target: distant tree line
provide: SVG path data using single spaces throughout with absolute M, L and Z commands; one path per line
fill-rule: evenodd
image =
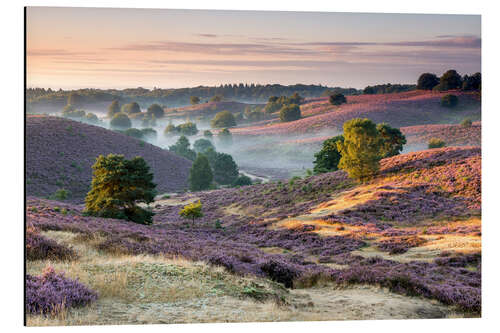
M 381 84 L 379 85 L 368 86 L 363 89 L 363 94 L 378 94 L 397 93 L 402 92 L 411 91 L 416 89 L 416 85 L 412 84 L 394 84 L 389 83 L 385 84 Z

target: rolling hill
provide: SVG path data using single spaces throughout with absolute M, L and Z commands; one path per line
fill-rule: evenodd
M 187 179 L 191 162 L 186 159 L 155 146 L 119 133 L 99 127 L 85 124 L 67 119 L 47 116 L 28 116 L 26 120 L 26 194 L 44 197 L 52 196 L 60 188 L 66 189 L 70 195 L 69 200 L 73 202 L 81 202 L 84 198 L 90 187 L 92 175 L 92 166 L 97 156 L 101 154 L 106 155 L 111 153 L 122 154 L 127 158 L 142 156 L 148 163 L 153 173 L 158 192 L 181 191 L 187 188 Z

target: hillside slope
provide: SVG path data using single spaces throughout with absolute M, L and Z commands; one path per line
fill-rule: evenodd
M 91 168 L 97 156 L 101 154 L 106 155 L 111 153 L 124 155 L 128 158 L 143 156 L 154 173 L 154 181 L 157 185 L 158 192 L 179 191 L 186 189 L 189 169 L 191 165 L 190 161 L 160 148 L 125 135 L 99 127 L 85 124 L 63 118 L 43 116 L 28 116 L 26 120 L 26 194 L 44 197 L 51 195 L 60 188 L 64 188 L 70 192 L 70 200 L 75 202 L 83 200 L 90 187 L 92 174 Z
M 347 96 L 347 104 L 336 106 L 330 105 L 327 98 L 315 100 L 301 106 L 303 118 L 296 121 L 285 123 L 276 123 L 263 126 L 255 126 L 235 128 L 230 131 L 236 135 L 274 135 L 314 133 L 330 129 L 341 130 L 344 122 L 354 118 L 368 118 L 377 123 L 385 122 L 393 126 L 399 127 L 440 123 L 457 123 L 466 117 L 480 118 L 480 102 L 475 94 L 460 92 L 451 92 L 459 97 L 459 106 L 455 109 L 444 108 L 440 104 L 441 97 L 446 94 L 424 91 L 412 91 L 412 92 L 389 94 L 353 96 Z

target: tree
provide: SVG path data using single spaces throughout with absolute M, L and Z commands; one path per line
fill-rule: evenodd
M 330 104 L 335 105 L 339 105 L 343 104 L 347 102 L 346 98 L 343 94 L 339 93 L 335 93 L 337 94 L 331 94 L 333 95 L 329 96 L 329 100 Z
M 451 94 L 447 94 L 441 98 L 441 106 L 449 108 L 453 108 L 457 106 L 458 104 L 458 97 L 455 95 Z
M 99 120 L 97 116 L 93 113 L 87 113 L 85 116 L 85 121 L 91 124 L 95 124 L 99 123 Z
M 190 102 L 192 105 L 196 105 L 196 104 L 200 103 L 200 98 L 196 96 L 191 96 L 190 98 Z
M 216 182 L 222 185 L 229 185 L 235 181 L 239 174 L 238 166 L 234 161 L 231 155 L 224 153 L 217 153 L 216 157 L 212 165 L 213 169 L 213 175 Z
M 470 118 L 465 118 L 465 120 L 464 118 L 460 124 L 462 127 L 466 128 L 470 128 L 472 125 L 472 119 Z
M 71 92 L 68 96 L 67 103 L 68 105 L 72 105 L 76 107 L 81 107 L 83 102 L 83 96 L 75 92 Z
M 288 96 L 287 104 L 295 104 L 299 105 L 304 102 L 304 98 L 300 96 L 297 92 L 296 92 L 289 97 Z
M 229 111 L 220 111 L 222 112 L 218 112 L 212 120 L 210 125 L 214 128 L 231 127 L 237 126 L 236 125 L 236 121 L 234 115 Z
M 338 166 L 341 156 L 337 146 L 337 141 L 343 141 L 344 139 L 343 135 L 339 135 L 325 140 L 323 143 L 322 149 L 314 155 L 315 159 L 313 163 L 314 165 L 313 171 L 316 173 L 323 173 L 338 170 Z
M 177 131 L 181 134 L 187 136 L 197 135 L 198 131 L 196 124 L 191 122 L 187 122 L 177 126 Z
M 199 191 L 209 189 L 213 179 L 213 174 L 208 160 L 205 155 L 200 153 L 197 156 L 190 170 L 188 179 L 189 185 L 191 191 Z
M 142 139 L 143 137 L 143 133 L 141 130 L 134 128 L 129 128 L 123 132 L 125 135 L 133 137 L 138 139 Z
M 431 90 L 440 83 L 440 79 L 435 74 L 431 73 L 422 73 L 418 79 L 417 84 L 417 89 L 424 90 Z
M 265 113 L 270 114 L 277 112 L 282 108 L 282 105 L 279 103 L 275 101 L 269 102 L 267 103 L 264 109 Z M 271 100 L 271 98 L 269 99 Z
M 221 102 L 223 98 L 221 95 L 217 95 L 213 96 L 210 100 L 210 102 Z
M 122 106 L 121 111 L 122 112 L 128 114 L 130 114 L 141 113 L 141 109 L 138 103 L 134 102 L 132 102 Z
M 203 217 L 202 209 L 202 205 L 200 200 L 197 201 L 199 202 L 194 202 L 183 207 L 183 209 L 179 211 L 179 215 L 184 218 L 192 220 L 192 224 L 194 227 L 194 223 L 195 219 Z
M 370 180 L 379 170 L 379 162 L 381 158 L 380 153 L 382 145 L 382 140 L 375 124 L 370 120 L 366 118 L 362 119 L 356 118 L 344 123 L 343 127 L 344 131 L 344 141 L 337 141 L 337 147 L 341 154 L 341 158 L 338 167 L 346 171 L 350 177 L 362 181 Z
M 183 135 L 182 135 L 175 144 L 169 147 L 169 151 L 193 161 L 196 159 L 196 153 L 192 150 L 190 148 L 190 143 L 188 139 Z
M 462 89 L 466 91 L 476 90 L 474 91 L 480 90 L 481 84 L 481 73 L 478 72 L 471 76 L 465 75 L 463 79 Z
M 107 114 L 108 118 L 111 118 L 116 114 L 120 112 L 120 106 L 118 100 L 113 100 L 111 104 L 108 106 L 108 110 Z
M 441 148 L 446 146 L 446 143 L 442 140 L 438 138 L 431 138 L 428 143 L 428 148 L 431 149 L 437 148 Z
M 159 105 L 155 103 L 155 104 L 150 105 L 147 109 L 147 112 L 146 112 L 149 116 L 153 116 L 154 115 L 156 119 L 162 118 L 164 115 L 164 109 Z
M 235 180 L 232 184 L 233 187 L 237 187 L 244 186 L 252 185 L 252 181 L 251 178 L 245 175 L 240 174 Z
M 296 104 L 289 104 L 291 105 L 286 105 L 281 108 L 280 113 L 280 120 L 283 122 L 295 121 L 301 118 L 301 114 L 300 107 Z
M 167 136 L 171 136 L 177 134 L 178 134 L 178 128 L 174 125 L 171 123 L 169 123 L 166 127 L 164 131 L 164 135 Z
M 462 87 L 462 80 L 461 76 L 456 72 L 458 71 L 451 69 L 453 70 L 449 70 L 442 75 L 440 79 L 440 85 L 441 85 L 440 89 L 443 91 L 454 89 L 458 89 Z
M 109 125 L 113 128 L 120 129 L 126 129 L 131 127 L 131 122 L 129 118 L 125 113 L 121 112 L 115 114 L 111 120 Z
M 382 123 L 377 125 L 377 129 L 382 139 L 381 158 L 385 158 L 393 156 L 399 155 L 407 141 L 405 137 L 399 129 L 390 127 L 388 124 Z
M 207 139 L 211 139 L 213 137 L 213 133 L 209 130 L 205 130 L 203 133 L 204 137 L 209 138 Z
M 204 153 L 210 148 L 214 149 L 214 147 L 211 141 L 207 139 L 199 139 L 194 142 L 193 147 L 196 153 Z
M 148 204 L 154 201 L 156 185 L 152 182 L 153 176 L 148 165 L 142 157 L 136 157 L 130 160 L 125 159 L 123 155 L 118 155 L 110 154 L 106 156 L 100 155 L 93 166 L 93 176 L 91 188 L 85 199 L 86 211 L 87 214 L 101 217 L 125 219 L 138 223 L 145 224 L 151 224 L 153 213 L 136 205 L 138 203 L 144 203 Z
M 218 135 L 218 140 L 221 145 L 225 146 L 229 146 L 233 144 L 232 135 L 228 128 L 225 128 L 221 130 Z

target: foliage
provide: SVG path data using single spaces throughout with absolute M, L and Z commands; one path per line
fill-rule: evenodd
M 196 124 L 192 122 L 185 122 L 187 123 L 180 124 L 176 127 L 177 131 L 182 135 L 189 136 L 195 135 L 199 132 L 198 131 Z
M 46 260 L 57 261 L 61 260 L 64 261 L 76 259 L 78 257 L 75 251 L 68 247 L 59 244 L 53 240 L 42 236 L 38 231 L 31 227 L 27 227 L 26 230 L 26 239 L 25 243 L 26 249 L 26 260 Z
M 406 138 L 398 128 L 391 128 L 387 123 L 382 123 L 377 125 L 377 129 L 382 139 L 381 157 L 384 158 L 399 155 L 403 149 L 403 146 L 407 143 Z
M 463 78 L 462 90 L 469 91 L 477 91 L 481 89 L 481 73 L 478 72 L 470 76 L 466 74 Z
M 437 85 L 440 83 L 440 79 L 435 74 L 431 73 L 422 73 L 418 79 L 417 84 L 417 89 L 424 90 L 431 90 Z
M 203 133 L 203 136 L 209 139 L 211 139 L 213 137 L 213 133 L 209 130 L 205 130 Z
M 196 96 L 191 96 L 190 98 L 190 102 L 192 105 L 196 105 L 196 104 L 200 103 L 200 98 Z
M 362 119 L 356 118 L 344 123 L 344 141 L 337 141 L 337 147 L 341 154 L 341 158 L 338 167 L 346 171 L 350 177 L 362 181 L 370 180 L 379 170 L 379 162 L 381 158 L 380 153 L 382 146 L 382 140 L 375 124 L 370 120 L 366 118 Z
M 116 155 L 110 154 L 107 156 L 100 155 L 93 166 L 93 176 L 91 189 L 85 198 L 86 212 L 90 215 L 113 218 L 127 219 L 137 223 L 147 224 L 151 224 L 153 213 L 135 205 L 141 201 L 148 204 L 154 200 L 156 185 L 152 182 L 153 176 L 148 165 L 142 157 L 136 157 L 130 160 L 125 159 L 123 155 Z
M 145 128 L 141 129 L 141 130 L 143 138 L 148 139 L 156 139 L 157 135 L 157 133 L 155 129 L 151 128 Z
M 122 129 L 127 129 L 131 127 L 131 122 L 129 118 L 126 113 L 120 112 L 116 114 L 115 114 L 111 120 L 109 125 L 113 128 Z
M 193 220 L 192 221 L 194 226 L 194 223 L 195 219 L 203 217 L 202 209 L 202 205 L 200 200 L 197 201 L 199 202 L 194 202 L 185 206 L 179 211 L 179 215 L 184 218 Z
M 62 188 L 59 188 L 52 196 L 52 198 L 56 200 L 65 200 L 68 198 L 69 194 L 69 193 L 66 189 Z
M 125 135 L 133 137 L 138 139 L 142 139 L 144 135 L 142 131 L 138 129 L 134 128 L 129 128 L 123 132 Z
M 319 152 L 314 155 L 315 159 L 313 163 L 315 164 L 313 169 L 314 173 L 323 173 L 338 170 L 338 165 L 341 158 L 341 155 L 337 147 L 337 141 L 343 141 L 344 139 L 343 135 L 339 135 L 328 139 L 323 142 L 322 148 Z
M 228 128 L 224 128 L 219 132 L 217 138 L 218 136 L 219 143 L 224 146 L 229 146 L 233 143 L 232 136 L 232 135 L 229 129 Z
M 153 116 L 154 115 L 156 119 L 159 119 L 164 117 L 164 110 L 159 104 L 153 103 L 155 104 L 152 104 L 148 107 L 146 112 L 149 116 Z
M 138 103 L 136 102 L 132 102 L 122 106 L 121 111 L 122 112 L 129 115 L 139 113 L 141 113 L 141 109 Z
M 63 273 L 56 273 L 54 269 L 49 266 L 43 272 L 41 276 L 34 276 L 27 274 L 26 279 L 25 300 L 26 312 L 32 314 L 41 314 L 54 315 L 68 308 L 75 307 L 84 306 L 96 300 L 98 296 L 96 292 L 88 288 L 77 280 L 66 278 Z
M 464 118 L 460 124 L 462 127 L 466 128 L 470 128 L 472 125 L 472 119 L 470 118 L 465 118 L 465 120 Z
M 245 186 L 252 185 L 252 181 L 250 177 L 249 177 L 245 175 L 241 174 L 233 181 L 232 186 L 235 187 Z
M 368 86 L 363 89 L 363 94 L 383 94 L 396 93 L 410 91 L 415 90 L 416 86 L 415 85 L 407 84 L 393 84 L 387 83 L 389 84 L 385 84 L 370 86 Z
M 438 138 L 432 138 L 429 140 L 428 147 L 429 149 L 440 148 L 441 148 L 446 146 L 446 143 L 442 140 Z
M 282 107 L 280 111 L 280 120 L 283 122 L 288 122 L 297 120 L 301 118 L 301 114 L 300 107 L 296 104 L 290 104 Z
M 462 79 L 460 75 L 458 74 L 456 70 L 451 69 L 447 71 L 441 76 L 440 81 L 440 88 L 438 88 L 442 91 L 445 91 L 453 89 L 460 89 L 462 86 Z
M 285 106 L 294 104 L 298 106 L 299 105 L 304 101 L 304 98 L 299 95 L 298 93 L 295 93 L 289 97 L 285 96 L 281 96 L 279 97 L 275 96 L 271 96 L 268 100 L 268 102 L 264 108 L 265 113 L 269 113 L 268 114 L 276 112 L 282 110 Z
M 206 139 L 199 139 L 194 142 L 193 147 L 194 151 L 198 153 L 204 153 L 210 148 L 215 149 L 215 148 L 210 140 Z
M 93 113 L 87 113 L 85 116 L 85 121 L 92 124 L 96 124 L 99 123 L 99 120 L 97 116 Z
M 450 94 L 445 94 L 441 99 L 441 106 L 449 108 L 453 108 L 457 106 L 458 104 L 458 98 L 456 95 Z
M 226 110 L 227 111 L 222 111 L 217 113 L 211 122 L 211 126 L 214 128 L 225 128 L 232 127 L 236 126 L 236 121 L 234 116 L 231 112 Z
M 213 179 L 213 174 L 208 160 L 206 156 L 202 154 L 198 154 L 190 170 L 189 177 L 189 186 L 191 191 L 199 191 L 209 189 Z
M 114 99 L 108 107 L 107 116 L 108 118 L 112 118 L 115 114 L 120 112 L 121 108 L 118 100 Z
M 261 270 L 269 276 L 272 280 L 283 284 L 287 288 L 293 288 L 293 281 L 301 274 L 297 270 L 286 264 L 286 263 L 275 260 L 271 260 L 261 265 Z
M 190 149 L 190 143 L 186 136 L 182 135 L 175 144 L 169 147 L 169 151 L 173 152 L 178 155 L 182 156 L 190 160 L 194 161 L 196 158 L 196 152 Z
M 210 102 L 221 102 L 223 100 L 223 96 L 221 95 L 214 95 L 214 96 L 210 98 Z
M 214 180 L 218 183 L 223 185 L 227 185 L 231 184 L 235 181 L 239 174 L 238 167 L 234 161 L 231 155 L 224 153 L 217 153 L 216 157 L 212 164 Z
M 347 101 L 344 95 L 340 93 L 335 93 L 337 94 L 331 94 L 333 95 L 329 96 L 329 100 L 330 104 L 335 105 L 340 105 L 346 103 Z

